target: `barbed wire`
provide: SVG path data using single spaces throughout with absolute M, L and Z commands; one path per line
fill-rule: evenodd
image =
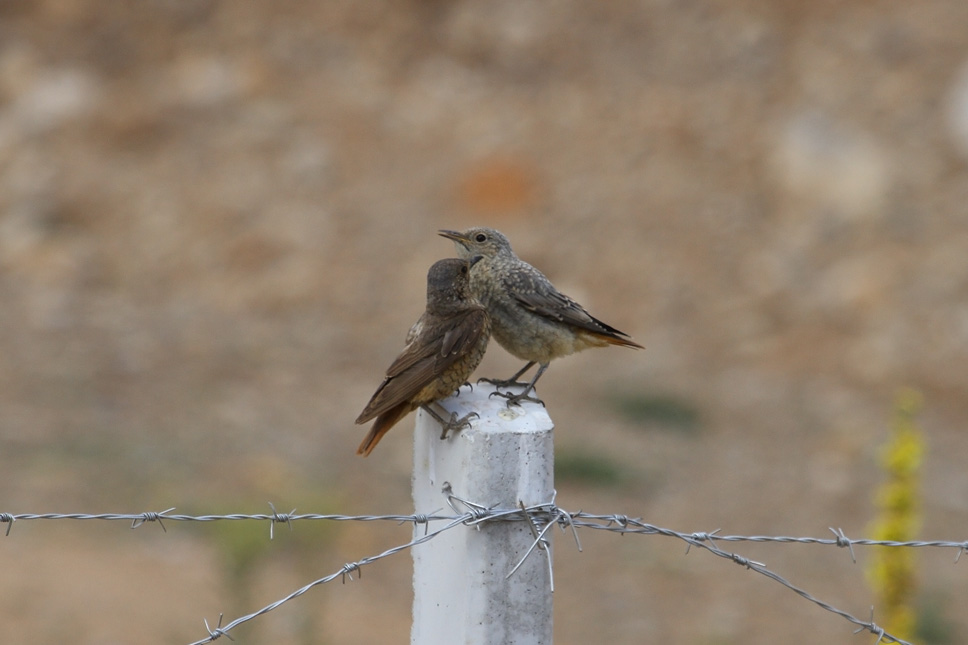
M 164 521 L 187 522 L 242 521 L 249 520 L 270 521 L 270 538 L 273 537 L 273 528 L 276 523 L 285 523 L 291 527 L 292 522 L 310 520 L 341 521 L 389 521 L 399 523 L 412 523 L 425 524 L 430 521 L 446 521 L 456 519 L 453 515 L 353 515 L 331 514 L 296 514 L 294 509 L 288 513 L 278 513 L 270 502 L 273 512 L 269 514 L 216 514 L 196 515 L 174 514 L 175 507 L 160 511 L 153 511 L 137 513 L 102 513 L 98 514 L 80 513 L 36 513 L 14 514 L 0 512 L 0 524 L 9 523 L 4 534 L 9 535 L 14 523 L 18 521 L 43 520 L 94 520 L 131 522 L 130 528 L 134 529 L 151 522 L 157 522 L 166 533 Z
M 45 520 L 94 520 L 131 522 L 130 528 L 135 529 L 146 523 L 157 522 L 167 532 L 163 521 L 186 522 L 244 521 L 270 521 L 270 532 L 275 523 L 291 524 L 300 521 L 350 521 L 425 524 L 434 521 L 452 521 L 464 515 L 418 514 L 358 515 L 306 513 L 297 515 L 294 509 L 288 513 L 248 514 L 243 513 L 191 515 L 173 513 L 173 507 L 162 511 L 152 511 L 136 513 L 30 513 L 16 514 L 0 512 L 0 524 L 7 523 L 6 535 L 10 534 L 14 523 L 18 521 Z M 839 529 L 829 528 L 836 538 L 750 535 L 720 535 L 719 531 L 683 533 L 649 524 L 624 514 L 597 514 L 580 511 L 571 513 L 557 509 L 573 519 L 590 521 L 595 524 L 575 522 L 575 526 L 579 526 L 621 533 L 657 534 L 673 537 L 689 537 L 701 541 L 817 544 L 844 547 L 852 550 L 853 546 L 903 547 L 918 548 L 957 548 L 956 563 L 968 548 L 968 541 L 933 540 L 927 541 L 898 541 L 849 538 Z M 523 520 L 521 508 L 497 509 L 478 506 L 481 510 L 474 521 Z M 556 506 L 552 503 L 528 507 L 531 514 L 545 513 L 549 516 L 555 515 Z
M 375 555 L 345 564 L 333 573 L 313 581 L 282 598 L 250 614 L 234 619 L 223 627 L 221 614 L 215 629 L 203 620 L 209 636 L 190 645 L 203 645 L 224 636 L 231 639 L 228 632 L 237 626 L 263 615 L 321 585 L 340 578 L 344 582 L 355 572 L 362 576 L 362 567 L 431 540 L 443 533 L 459 526 L 479 527 L 487 522 L 506 521 L 528 521 L 534 540 L 521 559 L 506 576 L 510 577 L 535 550 L 544 552 L 548 566 L 550 588 L 554 590 L 551 556 L 546 533 L 554 526 L 571 531 L 578 549 L 582 550 L 578 529 L 584 529 L 623 534 L 656 535 L 678 539 L 686 543 L 686 554 L 695 546 L 777 582 L 812 603 L 858 626 L 856 632 L 867 631 L 878 636 L 876 643 L 912 644 L 888 633 L 874 622 L 872 607 L 870 620 L 860 619 L 814 596 L 768 568 L 765 564 L 720 548 L 717 543 L 734 542 L 813 544 L 847 549 L 855 563 L 854 546 L 867 546 L 898 548 L 956 548 L 955 564 L 968 549 L 968 540 L 894 541 L 849 538 L 842 529 L 830 528 L 833 538 L 750 535 L 721 535 L 720 530 L 686 533 L 654 525 L 624 514 L 598 514 L 581 511 L 571 512 L 558 507 L 554 498 L 548 502 L 514 508 L 495 508 L 457 497 L 446 484 L 443 493 L 453 514 L 442 514 L 441 510 L 427 514 L 355 515 L 278 512 L 270 502 L 271 513 L 251 514 L 198 515 L 174 514 L 175 508 L 137 513 L 0 513 L 0 523 L 8 523 L 5 535 L 9 536 L 14 522 L 38 520 L 93 520 L 130 522 L 132 530 L 156 521 L 166 533 L 165 522 L 269 521 L 269 538 L 274 538 L 274 525 L 284 523 L 291 528 L 295 521 L 350 521 L 407 523 L 424 527 L 423 535 Z M 442 527 L 431 530 L 431 522 L 446 522 Z

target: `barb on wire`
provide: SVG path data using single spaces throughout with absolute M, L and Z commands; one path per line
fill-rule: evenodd
M 163 521 L 165 514 L 175 510 L 175 506 L 160 512 L 146 512 L 132 520 L 130 529 L 135 529 L 147 522 L 158 522 L 164 532 L 167 533 L 167 529 L 164 525 Z
M 218 623 L 215 629 L 211 629 L 207 620 L 208 619 L 203 619 L 207 633 L 209 633 L 211 642 L 223 636 L 224 636 L 230 640 L 235 641 L 221 626 L 224 614 L 220 613 Z
M 16 517 L 8 513 L 0 513 L 0 523 L 8 523 L 8 526 L 5 532 L 5 536 L 9 536 L 11 530 Z
M 402 517 L 398 523 L 399 526 L 405 523 L 412 523 L 415 529 L 417 525 L 424 525 L 424 535 L 427 535 L 430 521 L 442 518 L 438 515 L 443 509 L 439 508 L 428 514 L 415 514 L 409 517 Z
M 453 494 L 451 483 L 444 481 L 442 488 L 442 492 L 445 496 L 449 507 L 457 514 L 461 514 L 461 510 L 457 508 L 457 504 L 462 505 L 466 510 L 463 512 L 472 515 L 467 521 L 469 525 L 473 525 L 485 519 L 491 519 L 491 511 L 485 506 L 462 499 Z
M 509 579 L 518 570 L 533 551 L 537 548 L 545 552 L 548 567 L 550 591 L 554 593 L 554 585 L 553 568 L 551 556 L 550 543 L 544 537 L 549 528 L 555 525 L 555 522 L 549 521 L 539 532 L 534 516 L 528 511 L 532 509 L 527 508 L 522 500 L 518 502 L 524 519 L 526 520 L 531 531 L 534 537 L 534 541 L 521 558 L 509 572 L 504 579 Z
M 268 504 L 272 510 L 272 514 L 270 526 L 270 540 L 274 540 L 274 527 L 276 523 L 286 523 L 288 526 L 291 533 L 292 531 L 292 517 L 295 513 L 295 507 L 288 513 L 278 514 L 274 505 L 271 501 Z
M 877 642 L 876 640 L 874 645 L 879 645 L 886 636 L 887 636 L 893 639 L 895 637 L 890 637 L 884 630 L 884 629 L 874 623 L 874 607 L 872 605 L 870 611 L 870 619 L 868 624 L 859 627 L 852 633 L 857 634 L 865 630 L 865 629 L 878 636 Z M 900 641 L 894 640 L 894 642 L 903 642 L 905 641 Z
M 687 544 L 685 554 L 689 553 L 694 540 L 698 542 L 708 542 L 712 543 L 717 533 L 722 530 L 718 528 L 710 532 L 695 532 L 689 535 L 692 540 L 687 541 Z
M 854 565 L 857 561 L 853 548 L 853 542 L 849 539 L 841 528 L 835 529 L 831 527 L 828 527 L 831 532 L 836 536 L 836 546 L 843 548 L 843 547 L 847 547 Z

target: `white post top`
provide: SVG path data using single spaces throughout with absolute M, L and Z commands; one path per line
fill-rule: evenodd
M 464 386 L 457 395 L 440 402 L 442 407 L 460 418 L 475 411 L 480 417 L 470 419 L 471 426 L 458 432 L 450 432 L 446 440 L 440 440 L 441 426 L 422 410 L 418 410 L 415 433 L 415 478 L 422 473 L 430 480 L 422 483 L 433 499 L 415 499 L 418 514 L 439 509 L 444 498 L 439 491 L 445 481 L 451 483 L 454 493 L 462 498 L 490 506 L 517 507 L 522 501 L 529 505 L 550 501 L 553 484 L 553 451 L 552 436 L 553 424 L 544 406 L 526 401 L 509 407 L 503 397 L 488 395 L 496 390 L 492 385 L 482 383 L 472 387 Z M 500 491 L 499 499 L 476 499 L 476 491 L 487 491 L 491 496 Z M 538 460 L 535 450 L 548 452 Z M 546 483 L 538 485 L 534 478 Z
M 527 401 L 509 407 L 505 398 L 489 395 L 497 390 L 487 382 L 474 385 L 464 385 L 457 394 L 439 402 L 448 412 L 456 412 L 459 418 L 471 412 L 477 412 L 481 418 L 472 420 L 471 432 L 505 432 L 520 433 L 545 431 L 554 426 L 544 406 L 538 403 Z
M 415 645 L 551 645 L 552 636 L 552 606 L 547 554 L 537 548 L 528 553 L 534 541 L 532 527 L 526 522 L 487 522 L 474 526 L 458 526 L 413 549 L 414 567 L 414 620 L 410 642 Z M 482 383 L 442 402 L 442 407 L 460 417 L 475 411 L 481 418 L 471 419 L 471 426 L 440 440 L 441 424 L 420 409 L 417 416 L 414 443 L 413 495 L 416 513 L 428 514 L 447 509 L 447 496 L 441 491 L 446 481 L 456 497 L 487 507 L 517 508 L 521 502 L 528 506 L 549 502 L 553 495 L 553 425 L 543 405 L 530 402 L 508 408 L 505 398 L 488 396 L 495 388 Z M 422 535 L 426 527 L 414 526 L 415 537 Z M 509 578 L 508 573 L 528 554 L 523 563 Z M 551 532 L 546 533 L 550 549 Z

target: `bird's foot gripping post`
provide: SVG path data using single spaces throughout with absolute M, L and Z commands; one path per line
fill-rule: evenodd
M 530 402 L 544 406 L 544 402 L 536 396 L 531 396 L 532 393 L 537 394 L 533 387 L 523 383 L 524 390 L 519 393 L 495 391 L 490 393 L 490 396 L 495 396 L 504 398 L 507 407 L 516 406 L 520 406 L 522 401 Z
M 521 401 L 529 401 L 544 406 L 544 402 L 536 397 L 535 385 L 538 380 L 548 368 L 549 363 L 542 363 L 529 383 L 525 384 L 518 383 L 514 380 L 536 363 L 530 361 L 524 368 L 512 377 L 509 382 L 489 381 L 496 385 L 505 384 L 520 385 L 524 387 L 523 391 L 518 393 L 494 391 L 489 394 L 489 396 L 498 396 L 506 399 L 506 404 L 509 408 L 512 405 L 520 406 Z M 530 396 L 531 393 L 535 393 L 535 396 Z
M 443 410 L 446 416 L 447 410 L 438 404 L 422 405 L 422 409 L 433 417 L 441 426 L 440 440 L 446 439 L 449 433 L 455 433 L 471 426 L 470 420 L 473 418 L 479 418 L 480 415 L 474 411 L 469 412 L 459 418 L 457 412 L 449 412 L 449 419 L 446 419 L 435 411 L 431 405 L 436 405 Z
M 512 377 L 509 379 L 498 379 L 482 378 L 478 379 L 477 383 L 484 383 L 492 385 L 496 387 L 528 387 L 528 382 L 519 381 Z
M 533 525 L 527 521 L 490 521 L 455 527 L 414 548 L 414 601 L 411 643 L 439 643 L 551 645 L 552 628 L 550 559 L 534 548 Z M 440 440 L 440 423 L 422 410 L 417 414 L 414 457 L 413 494 L 416 514 L 434 514 L 454 501 L 442 491 L 447 483 L 453 496 L 492 509 L 521 509 L 553 500 L 553 423 L 544 408 L 529 401 L 509 409 L 503 400 L 490 398 L 493 388 L 480 386 L 440 402 L 447 411 L 462 416 L 478 413 L 468 428 Z M 422 536 L 427 527 L 415 525 L 415 537 Z

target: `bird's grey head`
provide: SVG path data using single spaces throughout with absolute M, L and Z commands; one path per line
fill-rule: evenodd
M 514 255 L 508 240 L 504 235 L 495 229 L 484 227 L 473 227 L 463 231 L 439 230 L 439 235 L 454 241 L 458 254 L 461 258 L 468 259 L 478 255 L 488 259 L 500 256 L 510 256 Z
M 427 294 L 428 302 L 438 302 L 450 300 L 464 300 L 468 298 L 469 270 L 481 257 L 475 256 L 469 260 L 453 258 L 443 259 L 434 263 L 428 271 L 427 282 Z

